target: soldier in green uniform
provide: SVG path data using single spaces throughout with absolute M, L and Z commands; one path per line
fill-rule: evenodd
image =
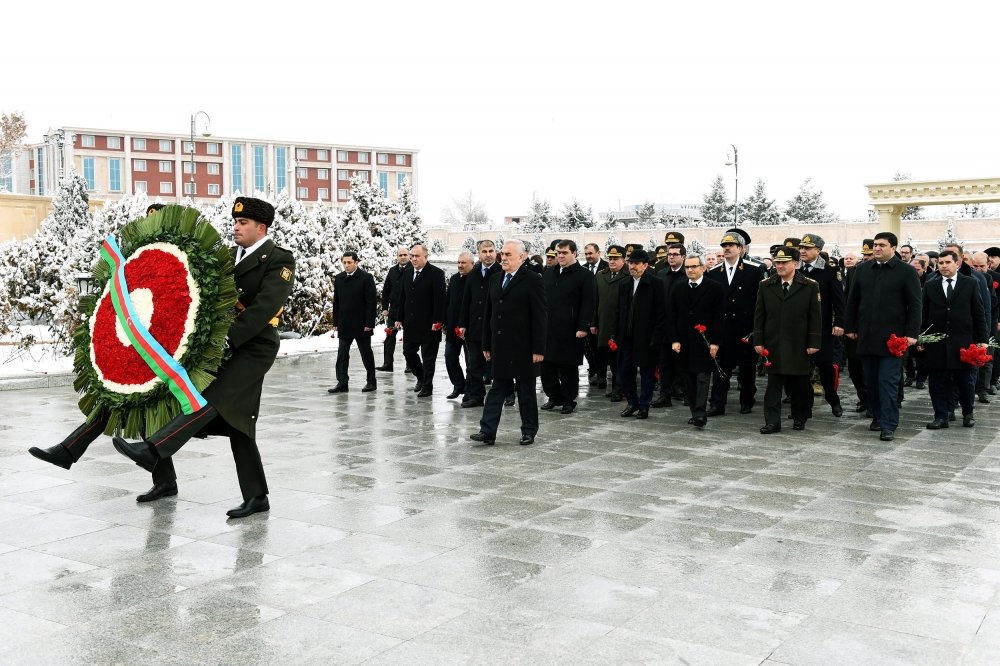
M 607 251 L 606 256 L 609 266 L 599 271 L 596 276 L 596 299 L 595 314 L 592 320 L 595 325 L 591 327 L 591 333 L 595 335 L 597 343 L 596 364 L 598 387 L 602 388 L 606 386 L 606 375 L 609 364 L 612 376 L 611 387 L 607 395 L 614 402 L 622 401 L 622 395 L 618 380 L 618 371 L 617 354 L 608 347 L 609 338 L 614 326 L 614 319 L 617 307 L 620 282 L 629 276 L 628 270 L 624 270 L 625 258 L 624 248 L 619 245 L 611 245 Z
M 229 435 L 244 503 L 226 513 L 233 518 L 243 517 L 269 509 L 267 484 L 255 437 L 255 425 L 258 416 L 264 376 L 273 364 L 279 349 L 278 325 L 281 313 L 294 285 L 295 260 L 290 252 L 275 245 L 266 233 L 274 219 L 274 207 L 259 199 L 237 197 L 233 203 L 234 238 L 238 247 L 231 249 L 235 264 L 234 275 L 239 297 L 236 316 L 228 331 L 227 346 L 232 355 L 220 367 L 215 381 L 202 393 L 209 405 L 189 415 L 180 414 L 158 431 L 139 442 L 129 442 L 118 437 L 112 438 L 116 449 L 145 469 L 151 470 L 159 460 L 169 458 L 194 435 Z

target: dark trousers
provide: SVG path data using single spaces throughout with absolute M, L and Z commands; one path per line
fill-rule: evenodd
M 606 379 L 608 369 L 610 366 L 612 376 L 611 381 L 611 392 L 620 391 L 618 365 L 618 355 L 617 351 L 613 351 L 607 346 L 597 347 L 596 358 L 597 368 L 597 377 L 600 379 Z
M 357 338 L 343 337 L 339 338 L 338 349 L 336 361 L 336 382 L 346 384 L 349 378 L 348 372 L 351 342 L 356 342 L 364 366 L 366 371 L 367 383 L 372 384 L 376 383 L 374 355 L 371 346 L 371 335 L 363 335 Z
M 899 409 L 898 405 L 901 374 L 902 358 L 894 356 L 862 356 L 869 400 L 868 405 L 872 412 L 874 420 L 878 422 L 883 430 L 893 431 L 898 427 L 899 417 Z
M 597 335 L 588 333 L 588 334 L 585 340 L 584 352 L 588 367 L 588 375 L 591 376 L 595 374 L 597 370 Z
M 460 358 L 463 353 L 465 346 L 462 340 L 458 339 L 446 339 L 444 355 L 446 367 L 450 380 L 454 388 L 463 394 L 465 392 L 467 383 L 465 374 L 463 372 Z M 468 360 L 466 357 L 466 364 L 468 367 Z
M 837 391 L 836 384 L 836 378 L 837 372 L 834 368 L 834 362 L 815 362 L 824 392 L 824 398 L 829 405 L 834 406 L 840 404 L 840 398 Z M 792 393 L 793 400 L 794 402 L 794 393 Z
M 989 361 L 978 369 L 975 387 L 976 392 L 983 392 L 992 384 L 991 380 L 993 369 L 994 361 Z
M 858 397 L 859 402 L 866 406 L 870 404 L 868 398 L 868 391 L 865 373 L 865 365 L 860 357 L 854 357 L 848 359 L 848 367 L 849 375 Z
M 543 361 L 541 365 L 541 378 L 542 388 L 545 394 L 549 399 L 557 404 L 564 404 L 575 401 L 578 396 L 579 388 L 579 366 L 575 364 L 558 363 Z
M 735 367 L 739 365 L 738 379 L 740 387 L 740 406 L 751 406 L 755 405 L 756 383 L 756 367 L 757 359 L 756 355 L 748 345 L 742 345 L 743 349 L 723 355 L 719 362 L 726 377 L 719 377 L 717 372 L 713 382 L 711 400 L 712 406 L 718 409 L 725 409 L 732 375 Z
M 623 394 L 630 406 L 637 406 L 641 408 L 649 408 L 651 403 L 655 385 L 654 371 L 656 366 L 652 364 L 644 366 L 638 366 L 635 362 L 631 340 L 624 340 L 619 348 L 619 376 Z M 636 387 L 636 370 L 640 373 L 641 391 L 637 396 Z
M 189 415 L 181 414 L 175 417 L 157 432 L 147 437 L 146 441 L 153 445 L 161 460 L 168 460 L 192 437 L 210 424 L 217 418 L 221 418 L 218 412 L 211 404 Z M 267 484 L 257 445 L 254 439 L 227 424 L 227 428 L 240 485 L 244 500 L 267 494 Z
M 521 431 L 522 435 L 534 437 L 539 429 L 537 400 L 535 379 L 534 375 L 528 375 L 515 379 L 495 377 L 485 400 L 484 409 L 480 424 L 480 431 L 495 437 L 499 424 L 506 396 L 514 392 L 516 383 L 517 401 L 521 422 Z
M 67 450 L 75 462 L 82 457 L 91 443 L 102 434 L 108 423 L 108 415 L 101 415 L 91 423 L 85 423 L 77 428 L 60 443 Z M 152 473 L 153 484 L 160 484 L 175 481 L 177 477 L 172 460 L 168 458 L 157 461 Z
M 383 346 L 384 357 L 383 366 L 391 369 L 393 365 L 394 356 L 396 345 L 397 335 L 397 331 L 393 329 L 393 332 L 386 334 Z
M 685 388 L 688 399 L 692 417 L 697 418 L 704 418 L 706 413 L 711 376 L 713 373 L 706 372 L 694 373 L 688 372 L 686 375 L 686 384 Z
M 929 371 L 929 391 L 934 411 L 934 419 L 947 421 L 950 413 L 954 407 L 953 396 L 957 392 L 958 401 L 962 408 L 962 416 L 972 416 L 974 410 L 977 370 L 971 368 L 967 370 L 935 370 Z
M 803 423 L 810 417 L 814 398 L 809 375 L 786 375 L 769 373 L 764 400 L 764 410 L 765 424 L 781 426 L 781 407 L 783 395 L 786 391 L 791 399 L 791 413 L 793 421 Z
M 486 391 L 484 381 L 487 366 L 487 362 L 483 354 L 481 341 L 475 341 L 466 339 L 466 373 L 465 396 L 467 400 L 484 400 Z
M 434 375 L 436 367 L 436 360 L 440 344 L 440 334 L 434 333 L 429 335 L 422 341 L 412 342 L 409 337 L 404 335 L 403 346 L 403 354 L 409 368 L 423 387 L 432 388 Z

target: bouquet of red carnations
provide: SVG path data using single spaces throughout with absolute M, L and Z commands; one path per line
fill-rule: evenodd
M 993 357 L 988 353 L 988 347 L 981 347 L 975 344 L 971 344 L 970 346 L 959 350 L 960 359 L 962 362 L 973 366 L 979 368 L 991 361 Z
M 906 352 L 909 346 L 909 343 L 906 337 L 900 337 L 893 333 L 887 341 L 886 345 L 891 354 L 897 357 L 902 357 Z

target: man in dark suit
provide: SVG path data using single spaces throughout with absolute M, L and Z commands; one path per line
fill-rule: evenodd
M 483 353 L 493 364 L 494 380 L 486 399 L 479 432 L 470 436 L 472 440 L 490 445 L 494 444 L 506 396 L 516 386 L 522 433 L 520 445 L 533 444 L 539 428 L 535 380 L 537 364 L 543 362 L 546 343 L 547 310 L 542 277 L 523 265 L 528 256 L 522 241 L 506 241 L 501 252 L 502 274 L 494 276 L 489 280 L 483 328 Z
M 666 257 L 667 267 L 655 274 L 664 284 L 664 294 L 667 311 L 669 311 L 669 300 L 674 289 L 679 284 L 686 284 L 687 280 L 684 268 L 686 249 L 683 243 L 684 236 L 678 232 L 667 232 L 665 239 L 670 243 L 666 249 Z M 650 405 L 655 408 L 672 406 L 672 397 L 683 397 L 683 388 L 684 381 L 677 369 L 677 355 L 671 351 L 669 346 L 664 339 L 661 349 L 659 365 L 660 378 L 659 397 Z
M 1000 322 L 1000 272 L 995 271 L 990 268 L 990 256 L 985 252 L 978 252 L 973 255 L 973 268 L 984 275 L 989 283 L 991 302 L 987 310 L 987 315 L 990 336 L 996 336 L 998 332 L 998 322 Z M 981 368 L 977 382 L 977 393 L 982 390 L 990 394 L 996 394 L 993 377 L 998 364 L 995 360 L 989 362 Z
M 464 251 L 459 254 L 457 261 L 457 272 L 451 276 L 448 283 L 446 312 L 445 317 L 445 363 L 449 378 L 453 386 L 453 391 L 446 397 L 451 400 L 465 394 L 467 383 L 466 376 L 462 369 L 460 358 L 466 348 L 460 335 L 459 322 L 464 295 L 473 266 L 473 258 L 471 252 Z M 465 364 L 468 368 L 468 357 Z
M 933 430 L 949 428 L 949 415 L 953 408 L 952 399 L 954 386 L 962 409 L 964 427 L 974 427 L 975 386 L 978 369 L 961 361 L 959 350 L 974 344 L 984 347 L 988 339 L 988 320 L 977 283 L 974 279 L 959 273 L 957 252 L 947 249 L 940 253 L 938 264 L 939 278 L 925 284 L 922 301 L 922 330 L 948 335 L 944 340 L 923 346 L 925 366 L 929 372 L 929 387 L 935 417 L 926 427 Z
M 112 438 L 115 448 L 145 469 L 152 469 L 160 460 L 173 456 L 193 435 L 229 435 L 244 503 L 226 513 L 231 517 L 238 518 L 269 510 L 267 483 L 255 436 L 264 376 L 273 364 L 279 349 L 278 327 L 281 313 L 294 285 L 295 262 L 291 253 L 277 246 L 266 235 L 274 219 L 274 208 L 266 201 L 238 196 L 233 202 L 234 238 L 237 247 L 231 251 L 235 262 L 234 277 L 238 292 L 237 315 L 230 327 L 227 340 L 231 355 L 221 366 L 215 379 L 202 394 L 209 405 L 188 415 L 181 414 L 141 442 L 130 442 L 117 437 Z
M 849 375 L 858 397 L 858 402 L 854 408 L 854 412 L 871 414 L 867 384 L 864 372 L 864 365 L 857 351 L 857 340 L 844 335 L 844 349 L 847 360 Z M 846 310 L 846 302 L 852 288 L 857 267 L 869 258 L 873 252 L 872 247 L 875 239 L 864 239 L 859 257 L 852 252 L 847 253 L 845 260 L 846 269 L 844 282 L 845 290 L 845 312 Z
M 819 286 L 814 280 L 804 277 L 795 269 L 800 256 L 797 249 L 781 247 L 774 256 L 775 274 L 762 282 L 758 291 L 753 332 L 754 351 L 761 356 L 767 351 L 765 369 L 768 375 L 764 409 L 765 425 L 759 430 L 763 435 L 781 431 L 781 405 L 783 393 L 787 392 L 791 399 L 791 408 L 794 430 L 803 430 L 811 412 L 814 396 L 810 385 L 811 359 L 819 349 L 823 336 L 822 313 Z
M 585 261 L 581 266 L 596 279 L 597 273 L 608 267 L 608 262 L 601 258 L 601 248 L 595 243 L 587 243 L 584 248 L 584 257 Z M 590 385 L 603 388 L 597 375 L 597 336 L 588 332 L 584 351 L 588 366 L 588 376 Z
M 763 278 L 762 268 L 744 261 L 742 254 L 745 237 L 739 233 L 731 232 L 725 234 L 720 243 L 723 251 L 724 261 L 706 273 L 706 278 L 722 286 L 726 295 L 725 315 L 719 361 L 725 376 L 717 379 L 713 384 L 711 401 L 707 416 L 721 416 L 725 413 L 730 381 L 734 368 L 739 367 L 740 403 L 740 414 L 750 413 L 755 402 L 756 386 L 756 357 L 751 346 L 742 341 L 752 330 L 758 286 Z
M 892 354 L 886 345 L 891 334 L 906 338 L 909 345 L 915 344 L 920 328 L 922 307 L 919 278 L 912 267 L 901 262 L 895 255 L 897 237 L 890 232 L 879 232 L 873 240 L 873 260 L 864 262 L 855 268 L 856 274 L 849 294 L 845 319 L 845 331 L 849 338 L 857 340 L 857 352 L 863 363 L 873 420 L 870 425 L 870 430 L 879 431 L 881 441 L 893 441 L 899 418 L 899 388 L 902 358 Z
M 446 295 L 444 271 L 428 262 L 427 251 L 423 244 L 417 243 L 410 248 L 410 265 L 402 274 L 402 294 L 396 310 L 389 313 L 396 329 L 405 328 L 403 347 L 404 357 L 417 380 L 414 390 L 421 397 L 430 397 L 433 392 L 433 381 L 436 365 L 436 360 L 444 326 Z
M 820 254 L 826 242 L 817 234 L 805 234 L 799 242 L 799 253 L 801 262 L 798 273 L 818 283 L 823 318 L 822 339 L 817 352 L 812 355 L 812 361 L 817 368 L 823 388 L 825 399 L 836 417 L 842 416 L 843 410 L 836 386 L 837 372 L 834 367 L 836 340 L 844 335 L 843 316 L 845 300 L 841 274 L 834 263 L 827 263 Z
M 666 316 L 666 300 L 663 294 L 663 282 L 656 278 L 650 269 L 648 254 L 642 250 L 636 250 L 628 257 L 630 279 L 622 280 L 619 289 L 614 331 L 612 335 L 619 347 L 619 376 L 624 396 L 628 402 L 627 406 L 621 413 L 622 417 L 635 416 L 640 419 L 647 419 L 654 388 L 654 372 L 665 336 Z M 636 372 L 638 368 L 641 380 L 641 393 L 636 393 Z
M 334 299 L 332 309 L 333 336 L 337 336 L 339 340 L 336 363 L 337 385 L 327 391 L 331 393 L 348 392 L 348 372 L 351 344 L 356 341 L 366 373 L 366 383 L 361 392 L 376 391 L 375 363 L 371 345 L 377 305 L 374 277 L 358 267 L 359 256 L 355 251 L 344 252 L 341 261 L 343 270 L 334 277 Z
M 981 300 L 988 314 L 991 309 L 992 280 L 987 278 L 986 274 L 975 270 L 973 265 L 972 256 L 964 253 L 964 247 L 959 243 L 953 242 L 945 245 L 944 250 L 952 250 L 958 258 L 958 270 L 961 275 L 974 278 L 978 284 Z M 988 366 L 983 366 L 978 375 L 976 385 L 976 391 L 979 402 L 987 404 L 990 402 L 986 392 L 986 382 L 983 369 Z M 990 364 L 988 373 L 992 374 L 992 368 Z M 935 277 L 940 279 L 940 270 Z
M 717 372 L 716 360 L 722 338 L 725 310 L 725 293 L 721 285 L 705 278 L 705 265 L 702 256 L 691 255 L 685 258 L 684 267 L 688 281 L 677 286 L 668 302 L 670 307 L 667 319 L 667 338 L 673 352 L 679 354 L 677 366 L 679 372 L 685 373 L 686 391 L 692 416 L 688 423 L 700 428 L 707 424 L 707 407 L 709 384 L 712 373 Z M 705 329 L 703 334 L 696 330 L 696 325 Z
M 388 330 L 383 345 L 384 358 L 383 365 L 375 369 L 379 371 L 392 372 L 397 333 L 388 320 L 389 314 L 396 304 L 401 296 L 401 281 L 402 273 L 409 265 L 409 250 L 404 246 L 399 246 L 396 254 L 397 262 L 387 272 L 381 294 L 382 315 L 386 320 Z
M 462 404 L 462 408 L 483 407 L 486 392 L 484 381 L 487 370 L 487 362 L 482 353 L 482 338 L 485 304 L 489 279 L 501 270 L 494 242 L 490 240 L 483 240 L 478 243 L 479 262 L 475 265 L 467 278 L 459 320 L 459 327 L 467 348 L 466 392 Z
M 612 245 L 607 248 L 608 268 L 599 271 L 595 281 L 596 288 L 595 311 L 590 331 L 596 337 L 597 359 L 597 388 L 607 388 L 607 369 L 611 367 L 611 386 L 606 396 L 618 403 L 622 398 L 619 380 L 617 351 L 610 350 L 608 344 L 615 327 L 620 282 L 630 276 L 624 269 L 625 260 L 623 247 L 619 245 Z
M 547 342 L 541 369 L 541 378 L 543 390 L 549 399 L 541 408 L 549 411 L 561 405 L 561 414 L 570 414 L 575 410 L 579 387 L 579 367 L 583 361 L 584 344 L 594 312 L 596 287 L 594 278 L 576 260 L 577 246 L 573 240 L 560 240 L 556 247 L 558 266 L 549 269 L 543 274 L 548 310 Z

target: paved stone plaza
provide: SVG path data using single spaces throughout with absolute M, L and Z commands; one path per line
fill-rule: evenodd
M 882 443 L 853 412 L 836 420 L 822 404 L 805 432 L 760 436 L 761 413 L 714 418 L 703 432 L 686 425 L 686 407 L 653 411 L 649 421 L 623 420 L 598 390 L 570 417 L 543 412 L 537 445 L 519 447 L 516 414 L 506 414 L 496 447 L 472 447 L 480 413 L 444 399 L 449 387 L 441 360 L 433 399 L 416 399 L 411 375 L 381 373 L 378 394 L 360 394 L 363 371 L 355 355 L 351 393 L 332 396 L 333 355 L 281 359 L 267 378 L 259 437 L 271 491 L 271 512 L 228 523 L 224 512 L 241 501 L 227 440 L 194 440 L 177 457 L 179 496 L 140 506 L 134 496 L 150 487 L 149 476 L 116 453 L 104 437 L 68 472 L 28 456 L 29 445 L 51 446 L 80 422 L 70 387 L 0 392 L 0 664 L 349 664 L 995 664 L 1000 662 L 1000 404 L 980 406 L 975 429 L 924 430 L 931 415 L 927 392 L 909 393 L 895 442 Z

